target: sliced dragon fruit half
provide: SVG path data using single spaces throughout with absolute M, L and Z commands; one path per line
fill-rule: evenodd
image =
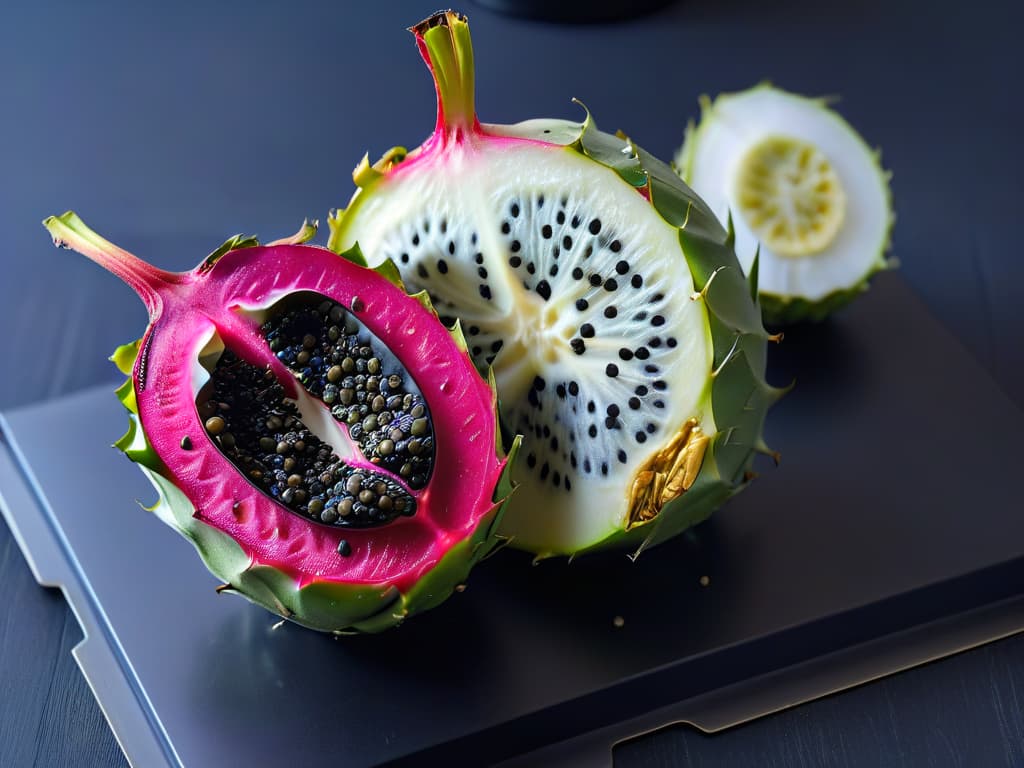
M 754 452 L 765 449 L 761 434 L 766 410 L 779 394 L 765 383 L 766 335 L 756 301 L 756 271 L 748 285 L 734 254 L 731 234 L 671 169 L 623 135 L 601 134 L 592 121 L 534 120 L 509 126 L 480 124 L 475 113 L 473 54 L 466 18 L 449 11 L 435 14 L 411 30 L 436 83 L 438 110 L 435 132 L 413 152 L 395 147 L 372 166 L 365 157 L 353 175 L 359 188 L 346 209 L 332 215 L 329 248 L 340 251 L 359 241 L 374 260 L 393 259 L 409 285 L 428 290 L 442 317 L 461 318 L 475 362 L 482 368 L 493 365 L 506 423 L 524 436 L 522 460 L 514 472 L 520 486 L 502 524 L 513 544 L 544 556 L 626 545 L 635 551 L 662 541 L 701 520 L 747 482 Z
M 510 487 L 496 419 L 494 390 L 470 362 L 460 329 L 445 329 L 424 295 L 408 296 L 392 266 L 369 270 L 356 250 L 341 258 L 328 250 L 303 244 L 316 230 L 307 224 L 293 237 L 261 247 L 253 238 L 233 237 L 189 273 L 170 273 L 151 266 L 92 232 L 73 212 L 44 221 L 56 244 L 77 250 L 124 280 L 145 302 L 151 320 L 142 340 L 119 348 L 112 359 L 129 378 L 117 393 L 130 412 L 130 430 L 116 445 L 141 467 L 159 491 L 155 514 L 191 541 L 223 586 L 300 625 L 331 632 L 381 631 L 443 601 L 465 580 L 472 566 L 497 545 L 497 524 Z

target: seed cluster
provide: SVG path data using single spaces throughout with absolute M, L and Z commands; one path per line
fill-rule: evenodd
M 457 318 L 478 315 L 485 316 L 490 312 L 497 289 L 493 289 L 489 272 L 476 230 L 462 231 L 450 226 L 446 212 L 439 212 L 434 216 L 429 215 L 406 222 L 381 245 L 381 252 L 399 264 L 410 288 L 428 290 L 434 307 L 445 324 L 451 327 Z M 471 322 L 462 326 L 469 340 L 471 356 L 481 368 L 493 364 L 503 345 L 495 330 L 484 325 Z
M 351 467 L 343 462 L 331 449 L 306 427 L 294 402 L 286 397 L 283 388 L 271 371 L 240 360 L 231 350 L 225 350 L 219 359 L 197 406 L 207 432 L 224 454 L 258 487 L 296 513 L 315 521 L 339 526 L 367 527 L 385 524 L 400 515 L 413 515 L 416 507 L 415 499 L 396 482 L 381 474 Z
M 670 313 L 665 294 L 632 263 L 628 238 L 599 218 L 585 213 L 583 204 L 572 195 L 546 198 L 542 195 L 509 201 L 500 228 L 506 239 L 507 261 L 526 290 L 535 292 L 546 303 L 556 296 L 577 311 L 576 327 L 566 341 L 571 358 L 598 354 L 602 371 L 602 380 L 568 377 L 549 382 L 537 375 L 524 401 L 512 406 L 515 429 L 532 438 L 526 442 L 526 465 L 543 482 L 570 492 L 574 475 L 609 474 L 615 464 L 628 464 L 630 449 L 651 439 L 658 432 L 669 386 L 659 358 L 678 345 L 677 339 L 665 331 Z M 609 354 L 607 341 L 618 341 Z
M 333 301 L 323 300 L 314 305 L 299 305 L 269 319 L 262 327 L 262 332 L 279 360 L 292 370 L 303 387 L 330 407 L 333 418 L 347 425 L 349 435 L 366 458 L 400 477 L 410 488 L 417 490 L 426 486 L 433 467 L 435 444 L 431 419 L 425 402 L 415 383 L 384 345 L 365 328 L 352 313 Z
M 411 219 L 387 239 L 384 251 L 404 268 L 411 286 L 427 289 L 446 323 L 462 316 L 471 354 L 479 366 L 502 365 L 500 327 L 487 318 L 503 316 L 495 305 L 507 277 L 574 324 L 564 339 L 566 359 L 582 362 L 586 369 L 567 364 L 562 376 L 537 377 L 522 402 L 506 404 L 510 427 L 527 436 L 525 464 L 544 483 L 571 493 L 573 479 L 583 475 L 610 475 L 617 465 L 628 463 L 632 454 L 658 438 L 669 402 L 670 382 L 665 361 L 676 357 L 677 338 L 671 333 L 676 309 L 668 303 L 664 283 L 643 267 L 629 233 L 615 223 L 593 215 L 585 195 L 570 190 L 562 194 L 549 191 L 510 196 L 500 210 L 498 228 L 501 250 L 495 254 L 481 252 L 476 233 L 451 225 L 456 220 L 431 204 L 427 214 Z

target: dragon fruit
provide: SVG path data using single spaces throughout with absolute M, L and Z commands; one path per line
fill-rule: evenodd
M 329 247 L 339 252 L 359 241 L 374 261 L 393 259 L 408 284 L 428 291 L 442 318 L 461 318 L 475 363 L 482 369 L 493 365 L 507 425 L 524 436 L 524 459 L 512 470 L 519 486 L 501 525 L 513 544 L 543 557 L 625 545 L 636 553 L 697 523 L 748 482 L 754 454 L 767 449 L 761 436 L 766 410 L 780 393 L 765 382 L 766 335 L 757 302 L 756 269 L 746 281 L 733 250 L 733 235 L 671 169 L 624 136 L 599 132 L 588 112 L 582 123 L 544 119 L 509 126 L 480 124 L 475 113 L 473 54 L 466 18 L 449 11 L 435 14 L 411 30 L 436 83 L 438 106 L 435 132 L 413 152 L 396 146 L 372 165 L 365 156 L 353 174 L 358 189 L 346 209 L 332 214 Z
M 496 420 L 494 390 L 472 366 L 459 328 L 448 331 L 438 320 L 426 297 L 406 295 L 392 266 L 368 269 L 357 250 L 344 259 L 325 249 L 303 244 L 316 230 L 307 224 L 293 237 L 261 247 L 254 238 L 233 237 L 189 273 L 171 273 L 155 268 L 98 236 L 71 212 L 44 221 L 56 244 L 75 249 L 121 278 L 141 296 L 151 319 L 143 339 L 118 349 L 112 359 L 129 378 L 117 393 L 130 412 L 130 430 L 116 445 L 143 468 L 159 492 L 156 515 L 191 541 L 223 587 L 299 624 L 334 633 L 383 630 L 443 601 L 465 580 L 470 569 L 499 543 L 495 532 L 510 488 Z

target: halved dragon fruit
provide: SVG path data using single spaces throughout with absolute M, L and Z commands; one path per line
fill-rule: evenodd
M 509 487 L 496 419 L 494 390 L 473 367 L 458 326 L 450 332 L 438 320 L 425 295 L 408 296 L 391 266 L 370 271 L 355 250 L 344 259 L 325 249 L 303 244 L 316 230 L 307 224 L 293 237 L 262 247 L 252 238 L 233 237 L 187 274 L 161 271 L 99 237 L 71 212 L 44 221 L 56 244 L 79 251 L 127 282 L 145 302 L 151 319 L 143 339 L 119 349 L 112 359 L 129 378 L 117 393 L 132 415 L 130 430 L 116 445 L 141 466 L 161 495 L 154 512 L 193 543 L 210 570 L 232 590 L 282 616 L 309 627 L 332 632 L 381 631 L 441 602 L 463 583 L 473 565 L 497 545 L 496 528 Z
M 756 268 L 747 284 L 733 250 L 732 235 L 675 173 L 625 136 L 600 133 L 592 121 L 533 120 L 511 126 L 480 124 L 475 113 L 473 53 L 466 18 L 449 11 L 435 14 L 411 30 L 436 83 L 438 108 L 435 132 L 416 150 L 393 149 L 372 166 L 365 158 L 353 175 L 359 188 L 346 209 L 332 216 L 330 248 L 340 251 L 359 241 L 376 260 L 392 258 L 410 285 L 428 290 L 442 317 L 461 318 L 474 359 L 482 369 L 493 365 L 507 425 L 524 435 L 524 459 L 513 472 L 520 485 L 502 524 L 513 544 L 544 556 L 621 545 L 638 550 L 663 541 L 702 519 L 748 482 L 754 452 L 767 450 L 762 439 L 763 417 L 780 392 L 765 384 L 766 335 L 756 301 Z

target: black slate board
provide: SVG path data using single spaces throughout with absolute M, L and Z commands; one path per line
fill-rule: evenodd
M 694 531 L 631 562 L 620 554 L 531 564 L 522 553 L 502 552 L 474 573 L 468 589 L 440 608 L 380 637 L 334 639 L 288 625 L 235 597 L 219 596 L 189 545 L 127 500 L 154 497 L 143 477 L 109 446 L 126 420 L 111 392 L 98 390 L 6 414 L 3 426 L 9 459 L 0 472 L 4 511 L 42 582 L 63 584 L 88 634 L 81 662 L 128 755 L 141 765 L 208 765 L 283 762 L 305 765 L 366 764 L 395 759 L 506 759 L 627 720 L 649 728 L 681 701 L 709 701 L 707 710 L 688 708 L 687 718 L 711 730 L 793 701 L 793 688 L 763 682 L 786 668 L 853 664 L 847 685 L 888 670 L 883 641 L 969 613 L 980 628 L 967 643 L 1021 629 L 1019 599 L 1024 593 L 1024 517 L 1016 490 L 1024 416 L 895 275 L 883 275 L 868 295 L 826 325 L 792 329 L 772 353 L 770 378 L 777 384 L 795 378 L 798 386 L 769 415 L 768 442 L 784 456 L 780 467 L 764 466 L 755 485 Z M 904 649 L 901 666 L 964 647 L 963 634 L 943 647 L 930 632 L 918 655 Z M 809 676 L 798 697 L 821 695 Z

